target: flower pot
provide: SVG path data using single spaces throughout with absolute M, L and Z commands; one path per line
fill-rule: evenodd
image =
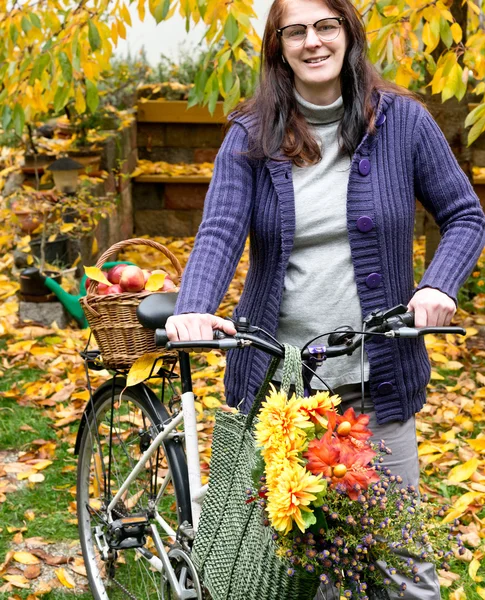
M 93 174 L 97 173 L 100 169 L 101 159 L 101 155 L 98 151 L 94 151 L 90 149 L 79 149 L 75 150 L 68 150 L 68 156 L 73 159 L 80 163 L 84 166 L 83 170 L 79 171 L 79 174 Z
M 29 267 L 20 272 L 20 292 L 24 298 L 48 296 L 52 293 L 44 284 L 44 275 L 54 279 L 57 283 L 61 284 L 62 280 L 62 276 L 60 273 L 53 271 L 45 271 L 43 276 L 37 267 Z
M 29 235 L 42 224 L 43 220 L 42 215 L 38 212 L 29 210 L 16 209 L 18 210 L 14 210 L 14 214 L 17 219 L 20 230 L 24 233 Z
M 58 236 L 55 240 L 46 242 L 45 247 L 45 259 L 47 263 L 58 265 L 61 267 L 66 267 L 70 266 L 69 255 L 69 238 L 66 236 Z M 40 259 L 41 255 L 41 239 L 35 239 L 30 242 L 31 251 L 33 255 Z
M 36 171 L 38 175 L 42 175 L 47 167 L 51 164 L 56 160 L 56 156 L 52 154 L 24 154 L 24 163 L 21 168 L 22 172 L 29 175 L 35 175 Z

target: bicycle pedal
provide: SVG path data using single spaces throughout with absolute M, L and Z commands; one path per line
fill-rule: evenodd
M 119 519 L 112 523 L 120 523 L 125 526 L 128 525 L 132 526 L 141 525 L 148 525 L 148 520 L 146 516 L 142 515 L 138 516 L 135 516 L 123 517 Z
M 144 515 L 133 515 L 118 519 L 109 524 L 107 531 L 107 538 L 110 549 L 121 549 L 143 547 L 146 543 L 146 530 L 149 525 L 149 519 Z

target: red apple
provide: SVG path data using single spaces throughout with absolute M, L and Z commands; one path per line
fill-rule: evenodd
M 148 270 L 146 269 L 142 269 L 142 270 L 144 277 L 144 284 L 146 285 L 148 279 L 152 273 Z
M 108 293 L 107 290 L 108 290 L 110 286 L 107 285 L 102 283 L 98 283 L 97 290 L 96 294 L 97 293 L 99 295 L 104 295 Z
M 123 290 L 119 284 L 116 284 L 109 286 L 105 293 L 108 294 L 118 294 L 123 292 Z
M 114 284 L 119 284 L 120 282 L 121 275 L 124 269 L 130 265 L 122 264 L 118 264 L 120 265 L 116 265 L 109 270 L 107 274 L 107 277 L 110 282 Z
M 91 282 L 91 280 L 88 276 L 85 281 L 85 287 L 87 291 Z
M 171 279 L 167 277 L 164 282 L 162 289 L 162 291 L 166 292 L 169 291 L 173 291 L 175 288 L 176 287 L 174 283 Z
M 144 289 L 145 281 L 143 271 L 139 267 L 135 266 L 126 266 L 122 271 L 119 283 L 123 291 L 128 292 L 138 292 Z

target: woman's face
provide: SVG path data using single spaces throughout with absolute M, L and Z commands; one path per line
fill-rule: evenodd
M 307 27 L 307 37 L 299 46 L 293 46 L 282 39 L 282 49 L 284 57 L 294 73 L 296 89 L 306 100 L 315 104 L 324 105 L 333 103 L 340 95 L 340 76 L 347 44 L 347 37 L 343 24 L 338 35 L 333 41 L 323 41 L 317 34 L 315 29 L 311 26 Z M 322 0 L 287 0 L 280 28 L 295 24 L 312 24 L 323 18 L 340 16 L 329 9 Z M 317 62 L 313 61 L 320 58 L 325 59 Z

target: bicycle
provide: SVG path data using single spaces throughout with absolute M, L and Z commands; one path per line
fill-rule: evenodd
M 113 378 L 93 393 L 89 381 L 89 369 L 102 369 L 98 351 L 83 351 L 91 397 L 81 421 L 75 451 L 78 456 L 77 498 L 79 534 L 90 587 L 95 600 L 112 600 L 130 598 L 135 600 L 204 598 L 203 585 L 189 555 L 196 534 L 203 500 L 208 485 L 201 485 L 196 416 L 188 350 L 241 349 L 253 346 L 275 357 L 284 358 L 284 347 L 270 335 L 251 325 L 247 319 L 241 318 L 235 323 L 238 333 L 232 338 L 216 332 L 213 340 L 168 343 L 164 326 L 175 306 L 176 294 L 155 294 L 144 299 L 136 312 L 143 326 L 154 330 L 156 345 L 169 351 L 152 370 L 152 375 L 163 378 L 160 398 L 144 383 L 124 389 L 126 372 L 116 371 Z M 314 369 L 326 359 L 352 353 L 371 335 L 380 334 L 395 338 L 450 333 L 464 335 L 467 331 L 458 327 L 432 327 L 417 329 L 413 327 L 413 316 L 401 305 L 386 311 L 377 311 L 365 318 L 363 332 L 356 332 L 347 327 L 337 329 L 329 337 L 327 346 L 313 343 L 319 338 L 312 339 L 302 350 L 305 394 L 310 394 Z M 176 363 L 179 363 L 181 394 L 174 385 Z M 166 407 L 166 387 L 172 392 Z

